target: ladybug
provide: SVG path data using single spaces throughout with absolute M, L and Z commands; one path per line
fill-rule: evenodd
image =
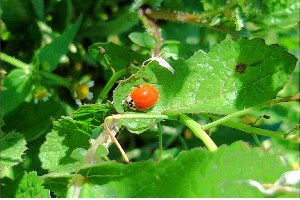
M 126 101 L 128 105 L 131 109 L 139 111 L 143 111 L 148 109 L 154 106 L 158 100 L 159 96 L 158 90 L 156 88 L 149 84 L 143 84 L 133 89 L 131 93 L 128 96 L 126 100 Z

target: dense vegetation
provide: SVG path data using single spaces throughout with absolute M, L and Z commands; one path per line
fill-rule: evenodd
M 298 0 L 211 0 L 92 0 L 88 1 L 72 0 L 1 0 L 1 78 L 0 161 L 1 197 L 298 197 L 300 192 L 298 178 L 300 173 L 299 150 L 299 41 L 298 25 L 300 4 Z M 128 97 L 134 89 L 143 84 L 156 88 L 159 94 L 157 102 L 139 96 L 132 99 L 138 108 L 133 110 L 128 104 Z

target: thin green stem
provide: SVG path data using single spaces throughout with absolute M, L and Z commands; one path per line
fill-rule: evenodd
M 63 86 L 69 89 L 73 89 L 71 87 L 72 85 L 70 81 L 65 78 L 62 77 L 53 73 L 42 71 L 38 71 L 38 74 L 45 78 L 46 78 L 55 82 L 55 84 Z
M 28 70 L 30 69 L 30 65 L 23 62 L 6 54 L 4 53 L 0 53 L 0 56 L 1 60 L 2 60 L 16 67 L 21 69 Z
M 160 161 L 162 157 L 163 151 L 163 147 L 162 132 L 163 132 L 161 123 L 159 121 L 157 124 L 158 130 L 159 146 L 159 151 L 157 160 Z
M 97 103 L 102 103 L 102 102 L 107 96 L 107 95 L 112 88 L 116 82 L 118 80 L 122 77 L 124 77 L 127 73 L 128 75 L 128 70 L 124 69 L 122 70 L 120 70 L 113 74 L 108 81 L 100 93 L 97 99 Z
M 179 121 L 181 122 L 191 129 L 192 131 L 197 137 L 201 139 L 208 149 L 208 150 L 212 152 L 217 150 L 217 146 L 216 145 L 212 140 L 202 128 L 200 124 L 195 121 L 187 116 L 183 114 L 179 114 Z
M 135 113 L 131 113 L 127 114 L 120 114 L 109 116 L 105 119 L 109 120 L 118 119 L 116 120 L 123 119 L 143 119 L 141 118 L 148 119 L 156 119 L 163 120 L 165 119 L 174 120 L 174 116 L 163 115 L 159 114 L 151 114 Z
M 261 145 L 261 144 L 256 134 L 252 134 L 252 136 L 254 140 L 254 141 L 256 144 L 256 145 L 260 147 Z
M 296 139 L 286 137 L 286 136 L 284 133 L 276 131 L 272 131 L 259 128 L 244 124 L 239 122 L 227 121 L 225 122 L 223 122 L 222 125 L 239 130 L 250 134 L 253 135 L 253 134 L 277 138 L 288 140 L 292 142 L 296 142 L 299 143 L 299 141 L 295 140 Z M 216 120 L 219 118 L 217 117 L 212 115 L 208 115 L 211 119 Z
M 79 174 L 75 174 L 75 175 L 71 183 L 68 188 L 66 196 L 68 198 L 78 198 L 80 194 L 80 192 L 82 188 L 82 186 L 85 182 L 85 177 L 83 177 L 83 176 Z
M 271 100 L 265 103 L 252 107 L 242 110 L 226 116 L 217 120 L 202 126 L 203 131 L 204 130 L 207 130 L 211 128 L 219 125 L 234 118 L 247 114 L 253 111 L 258 110 L 262 108 L 272 106 L 277 104 L 280 103 L 292 101 L 299 100 L 300 96 L 299 93 L 293 96 L 280 99 Z

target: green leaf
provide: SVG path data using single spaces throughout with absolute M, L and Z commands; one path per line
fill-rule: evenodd
M 124 69 L 127 69 L 130 65 L 134 64 L 135 65 L 142 65 L 142 62 L 146 60 L 148 56 L 140 54 L 140 53 L 130 50 L 129 48 L 123 47 L 113 43 L 94 43 L 89 47 L 89 51 L 90 55 L 102 65 L 108 69 L 112 68 L 116 71 Z
M 1 171 L 6 168 L 16 165 L 21 162 L 23 161 L 22 156 L 26 149 L 27 149 L 26 144 L 26 142 L 24 138 L 21 134 L 15 132 L 11 132 L 7 134 L 0 138 L 0 171 Z
M 96 127 L 100 126 L 100 124 L 102 124 L 104 120 L 110 113 L 111 109 L 109 104 L 86 104 L 82 106 L 77 110 L 77 111 L 72 114 L 72 118 L 75 120 L 87 123 Z
M 11 112 L 7 115 L 6 115 L 4 119 L 6 123 L 4 127 L 4 131 L 14 130 L 14 129 L 23 134 L 26 140 L 30 141 L 35 139 L 51 130 L 50 127 L 52 124 L 51 118 L 57 118 L 64 114 L 65 114 L 65 105 L 59 102 L 53 100 L 51 97 L 49 101 L 43 102 L 39 102 L 38 104 L 28 103 L 25 102 L 18 107 L 16 112 Z
M 120 113 L 125 112 L 122 103 L 130 93 L 133 88 L 141 84 L 146 82 L 151 84 L 158 89 L 160 95 L 157 104 L 149 111 L 164 113 L 193 113 L 206 112 L 220 114 L 229 114 L 245 108 L 260 104 L 274 98 L 279 91 L 283 88 L 295 67 L 297 59 L 286 51 L 275 45 L 266 45 L 262 39 L 255 39 L 249 40 L 244 38 L 236 42 L 226 40 L 214 46 L 208 54 L 201 51 L 196 52 L 192 57 L 186 60 L 179 59 L 170 63 L 176 72 L 172 74 L 156 62 L 152 62 L 146 67 L 141 68 L 141 70 L 126 80 L 121 82 L 114 92 L 113 96 L 115 109 Z
M 142 33 L 134 32 L 128 35 L 130 36 L 128 36 L 132 41 L 133 42 L 138 45 L 144 47 L 151 49 L 153 49 L 155 46 L 157 42 L 155 37 L 152 36 L 146 33 Z
M 76 121 L 71 118 L 64 118 L 55 123 L 55 127 L 53 131 L 47 134 L 45 143 L 41 147 L 39 156 L 41 160 L 42 164 L 42 168 L 47 169 L 50 171 L 60 172 L 64 171 L 71 172 L 75 172 L 80 163 L 76 160 L 71 157 L 72 151 L 77 148 L 81 147 L 86 149 L 90 146 L 88 142 L 90 138 L 88 134 L 92 131 L 86 124 L 82 123 Z
M 42 168 L 46 169 L 50 171 L 61 172 L 72 172 L 76 171 L 80 164 L 79 160 L 74 159 L 72 153 L 76 149 L 88 149 L 90 145 L 88 140 L 90 139 L 94 129 L 101 125 L 103 123 L 104 119 L 108 113 L 108 105 L 105 104 L 101 105 L 94 105 L 85 105 L 81 107 L 76 111 L 72 115 L 72 117 L 63 117 L 54 123 L 54 130 L 46 135 L 46 141 L 41 147 L 39 156 L 41 160 L 42 164 Z
M 67 173 L 50 173 L 45 175 L 44 176 L 44 181 L 45 181 L 43 185 L 52 192 L 59 198 L 65 198 L 67 194 L 68 188 L 70 181 L 74 175 Z
M 14 69 L 9 73 L 7 77 L 4 78 L 4 81 L 3 86 L 8 89 L 1 91 L 0 90 L 1 98 L 1 108 L 3 112 L 3 116 L 4 116 L 18 107 L 25 99 L 29 94 L 31 90 L 32 86 L 31 74 L 27 71 L 22 69 Z
M 50 198 L 50 191 L 46 189 L 44 189 L 43 184 L 42 186 L 43 182 L 42 180 L 39 176 L 38 177 L 36 172 L 28 172 L 30 173 L 25 172 L 20 181 L 17 187 L 16 194 L 15 198 Z
M 80 16 L 74 24 L 59 37 L 54 39 L 50 44 L 48 44 L 37 52 L 37 55 L 39 63 L 43 66 L 43 69 L 50 72 L 56 69 L 58 63 L 61 56 L 68 52 L 69 46 L 72 42 L 80 26 L 82 20 L 82 16 Z
M 81 192 L 80 197 L 99 197 L 129 197 L 133 198 L 138 197 L 158 197 L 163 198 L 198 197 L 196 198 L 205 197 L 265 197 L 258 190 L 242 182 L 249 179 L 257 180 L 262 183 L 274 183 L 281 174 L 289 169 L 281 160 L 279 156 L 267 153 L 257 148 L 251 148 L 240 142 L 228 146 L 220 147 L 217 152 L 212 153 L 200 148 L 193 149 L 189 151 L 181 153 L 176 159 L 167 159 L 160 162 L 148 161 L 135 163 L 131 163 L 126 165 L 113 162 L 95 165 L 81 170 L 79 173 L 88 178 L 88 182 L 83 185 Z
M 270 27 L 274 27 L 282 29 L 283 28 L 289 28 L 294 26 L 298 23 L 299 19 L 299 15 L 300 3 L 298 0 L 281 1 L 277 1 L 273 0 L 274 1 L 267 1 L 266 4 L 266 12 L 264 12 L 262 16 L 256 20 L 258 23 L 262 23 L 264 24 L 263 28 Z

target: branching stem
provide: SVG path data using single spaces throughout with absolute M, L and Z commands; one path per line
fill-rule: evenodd
M 255 106 L 239 111 L 228 115 L 219 119 L 215 121 L 202 126 L 203 130 L 207 130 L 211 128 L 219 125 L 234 118 L 247 114 L 253 111 L 258 110 L 265 107 L 276 105 L 276 104 L 286 102 L 298 100 L 300 99 L 300 93 L 296 94 L 296 95 L 280 99 L 276 99 L 268 101 L 265 103 Z

